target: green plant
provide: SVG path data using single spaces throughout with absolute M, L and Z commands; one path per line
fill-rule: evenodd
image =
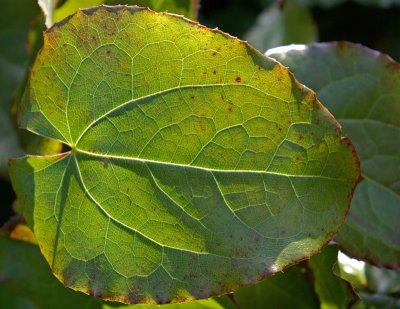
M 333 244 L 326 246 L 332 239 L 349 255 L 381 267 L 399 268 L 400 246 L 396 222 L 399 211 L 400 123 L 399 64 L 377 52 L 349 43 L 299 45 L 267 51 L 269 58 L 239 39 L 178 16 L 131 6 L 103 6 L 80 10 L 52 26 L 54 22 L 77 10 L 77 1 L 62 1 L 39 1 L 46 18 L 47 30 L 42 41 L 40 34 L 45 19 L 37 19 L 26 38 L 22 33 L 38 10 L 32 4 L 20 20 L 11 20 L 7 35 L 17 30 L 21 46 L 27 39 L 32 49 L 17 59 L 26 61 L 25 67 L 6 49 L 4 63 L 18 63 L 22 72 L 30 62 L 29 79 L 20 74 L 6 84 L 7 96 L 21 83 L 13 98 L 13 109 L 24 132 L 15 133 L 8 144 L 6 158 L 27 152 L 27 157 L 10 159 L 8 172 L 17 197 L 13 210 L 23 215 L 5 223 L 0 238 L 0 304 L 5 306 L 50 308 L 71 307 L 107 308 L 129 304 L 158 304 L 184 302 L 211 297 L 216 298 L 190 303 L 165 305 L 180 308 L 264 308 L 268 303 L 270 307 L 323 308 L 345 308 L 355 304 L 359 298 L 346 278 L 362 293 L 363 301 L 356 306 L 369 306 L 374 303 L 369 293 L 376 292 L 390 298 L 380 302 L 393 305 L 399 289 L 382 286 L 379 279 L 397 281 L 397 272 L 382 273 L 370 266 L 366 281 L 342 273 L 337 264 L 338 247 Z M 131 1 L 127 2 L 184 14 L 192 19 L 197 16 L 198 2 L 178 1 Z M 297 40 L 314 40 L 316 33 L 307 6 L 295 2 L 280 14 L 304 13 L 308 34 Z M 279 43 L 279 37 L 262 36 L 265 23 L 258 21 L 248 35 L 259 47 Z M 292 18 L 284 17 L 282 21 L 281 44 L 294 40 Z M 87 0 L 84 5 L 113 4 L 117 2 Z M 299 83 L 289 69 L 316 93 Z M 3 130 L 15 132 L 11 120 Z M 275 8 L 258 20 L 281 11 Z

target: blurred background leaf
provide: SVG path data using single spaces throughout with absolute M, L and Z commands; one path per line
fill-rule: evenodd
M 340 42 L 303 45 L 295 45 L 268 50 L 267 54 L 289 67 L 298 79 L 307 86 L 316 91 L 317 96 L 336 118 L 342 126 L 343 133 L 350 137 L 359 155 L 363 179 L 355 189 L 350 210 L 345 223 L 336 237 L 342 250 L 350 256 L 380 266 L 390 268 L 400 268 L 400 227 L 399 223 L 400 213 L 400 64 L 383 54 L 353 43 Z
M 314 283 L 316 292 L 319 297 L 321 305 L 321 309 L 333 309 L 348 308 L 355 304 L 359 299 L 352 287 L 350 283 L 342 279 L 339 274 L 338 263 L 338 254 L 339 250 L 337 246 L 331 245 L 324 249 L 321 253 L 315 255 L 309 260 L 308 264 L 312 271 L 314 276 Z
M 253 286 L 240 289 L 240 290 L 234 293 L 235 297 L 234 298 L 240 308 L 264 309 L 265 308 L 295 308 L 299 309 L 306 308 L 319 308 L 319 302 L 318 297 L 314 290 L 312 282 L 308 276 L 308 270 L 306 264 L 303 264 L 290 267 L 283 272 L 275 275 Z M 224 302 L 225 308 L 234 308 L 236 307 L 232 305 L 228 307 L 226 302 Z
M 278 46 L 294 43 L 307 43 L 317 41 L 317 29 L 309 9 L 305 6 L 293 3 L 288 3 L 281 8 L 277 5 L 272 5 L 261 13 L 257 18 L 254 26 L 245 34 L 244 38 L 251 44 L 258 49 L 262 51 Z
M 7 162 L 9 157 L 21 155 L 22 151 L 20 147 L 15 128 L 10 117 L 10 105 L 12 96 L 19 84 L 24 79 L 29 60 L 28 29 L 39 10 L 35 0 L 22 0 L 18 1 L 10 0 L 2 0 L 2 18 L 0 18 L 0 117 L 0 176 L 7 177 Z
M 379 293 L 384 293 L 391 294 L 400 293 L 400 270 L 390 270 L 378 268 L 367 264 L 365 270 L 365 272 L 369 290 Z

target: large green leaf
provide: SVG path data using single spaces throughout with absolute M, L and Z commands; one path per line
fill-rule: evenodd
M 337 263 L 338 259 L 338 247 L 331 245 L 324 249 L 321 253 L 315 255 L 309 260 L 308 264 L 313 273 L 315 289 L 319 297 L 321 309 L 332 309 L 351 308 L 359 299 L 349 282 L 344 280 L 338 276 L 338 267 Z
M 317 40 L 317 28 L 307 7 L 289 2 L 285 4 L 284 8 L 282 10 L 276 5 L 271 6 L 259 15 L 254 26 L 248 31 L 245 37 L 252 45 L 260 50 L 266 50 L 278 46 L 294 43 L 309 43 Z
M 298 84 L 288 70 L 241 41 L 174 15 L 161 14 L 135 7 L 96 7 L 81 11 L 46 32 L 44 47 L 32 69 L 30 84 L 21 111 L 21 125 L 33 132 L 59 140 L 72 148 L 70 152 L 52 156 L 31 156 L 11 162 L 11 178 L 25 216 L 33 227 L 42 251 L 57 277 L 70 287 L 104 298 L 133 303 L 162 303 L 202 298 L 225 293 L 256 282 L 316 252 L 333 237 L 344 219 L 359 172 L 358 159 L 350 140 L 342 137 L 337 123 L 309 90 Z
M 343 130 L 353 141 L 361 160 L 362 175 L 364 179 L 357 188 L 345 226 L 341 230 L 337 239 L 345 253 L 356 258 L 365 260 L 376 264 L 395 268 L 400 267 L 400 240 L 399 236 L 400 200 L 400 65 L 385 55 L 358 45 L 347 43 L 323 43 L 306 46 L 288 46 L 283 52 L 271 50 L 268 54 L 277 59 L 290 68 L 303 83 L 316 90 L 318 96 L 341 123 Z

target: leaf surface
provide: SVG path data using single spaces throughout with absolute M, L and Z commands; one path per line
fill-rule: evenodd
M 253 46 L 260 50 L 267 50 L 267 49 L 283 45 L 295 43 L 309 43 L 317 40 L 317 28 L 309 10 L 305 6 L 290 2 L 285 4 L 282 10 L 276 4 L 272 5 L 261 13 L 257 18 L 255 25 L 248 31 L 245 37 Z
M 309 260 L 308 264 L 313 273 L 315 289 L 320 301 L 320 309 L 332 309 L 351 308 L 359 299 L 357 295 L 354 291 L 350 283 L 342 279 L 338 274 L 338 246 L 330 245 L 323 250 L 322 252 L 315 255 Z
M 10 291 L 1 285 L 0 286 L 0 307 L 3 308 L 24 309 L 32 309 L 33 307 L 31 303 L 26 299 Z
M 350 256 L 383 266 L 398 268 L 400 264 L 400 240 L 399 236 L 400 198 L 400 65 L 385 55 L 357 45 L 348 43 L 323 43 L 306 46 L 289 46 L 282 52 L 272 50 L 267 53 L 288 66 L 304 84 L 317 91 L 318 96 L 341 124 L 344 131 L 352 140 L 360 157 L 363 180 L 357 187 L 346 223 L 336 238 L 344 252 Z
M 375 309 L 379 308 L 380 309 L 396 309 L 400 308 L 400 300 L 398 297 L 390 295 L 384 294 L 373 294 L 364 292 L 360 292 L 361 301 L 354 306 L 354 309 Z
M 304 5 L 311 6 L 309 7 L 319 6 L 325 9 L 331 9 L 335 7 L 346 3 L 347 2 L 355 2 L 362 5 L 371 6 L 375 6 L 383 8 L 387 8 L 399 6 L 400 2 L 397 0 L 354 0 L 350 1 L 348 0 L 292 0 L 294 3 L 298 3 Z
M 96 296 L 128 303 L 164 303 L 197 299 L 227 293 L 241 286 L 252 284 L 316 252 L 331 239 L 343 221 L 359 174 L 358 160 L 350 140 L 342 137 L 336 121 L 316 99 L 314 94 L 296 81 L 288 70 L 237 39 L 173 15 L 157 13 L 135 7 L 118 6 L 93 8 L 81 11 L 46 32 L 44 46 L 33 68 L 21 111 L 21 125 L 33 132 L 59 140 L 71 147 L 71 152 L 50 156 L 30 156 L 11 162 L 11 178 L 25 216 L 33 228 L 43 253 L 57 277 L 67 286 Z
M 395 294 L 400 292 L 400 270 L 395 270 L 383 269 L 375 267 L 371 265 L 367 264 L 365 268 L 365 273 L 367 281 L 368 286 L 368 290 L 378 293 L 385 294 Z
M 73 291 L 63 286 L 52 274 L 47 264 L 38 247 L 25 241 L 32 242 L 29 238 L 32 233 L 26 225 L 18 225 L 10 234 L 11 239 L 0 234 L 0 274 L 1 278 L 0 287 L 0 308 L 40 308 L 44 309 L 63 308 L 105 309 L 118 308 L 123 308 L 127 309 L 134 308 L 154 309 L 160 307 L 155 305 L 129 306 L 116 303 L 108 303 L 85 294 Z M 209 299 L 187 303 L 166 305 L 162 308 L 171 309 L 221 309 L 223 308 L 215 299 Z
M 97 300 L 86 295 L 66 288 L 54 278 L 46 262 L 40 252 L 38 247 L 29 243 L 18 240 L 10 239 L 0 234 L 0 275 L 1 279 L 0 286 L 0 302 L 7 305 L 1 308 L 17 308 L 15 306 L 22 308 L 41 308 L 45 309 L 56 308 L 94 308 L 101 308 L 101 304 Z
M 315 309 L 319 308 L 319 300 L 316 294 L 312 283 L 307 276 L 307 271 L 304 265 L 296 265 L 286 269 L 283 273 L 278 273 L 264 281 L 250 287 L 243 288 L 234 293 L 236 301 L 241 308 L 263 309 L 266 308 L 287 308 L 310 309 Z M 236 309 L 236 306 L 226 306 L 226 308 Z

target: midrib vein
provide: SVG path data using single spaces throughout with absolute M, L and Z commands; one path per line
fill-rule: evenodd
M 99 158 L 122 160 L 137 162 L 148 164 L 162 165 L 180 168 L 191 168 L 208 172 L 213 173 L 249 173 L 265 175 L 275 175 L 284 177 L 301 178 L 317 178 L 338 181 L 346 182 L 350 182 L 350 179 L 336 178 L 320 175 L 304 175 L 286 174 L 264 170 L 249 170 L 239 169 L 235 170 L 231 169 L 219 169 L 199 166 L 193 165 L 170 162 L 164 161 L 159 161 L 145 158 L 131 157 L 122 156 L 97 153 L 91 152 L 84 150 L 75 148 L 76 152 Z

